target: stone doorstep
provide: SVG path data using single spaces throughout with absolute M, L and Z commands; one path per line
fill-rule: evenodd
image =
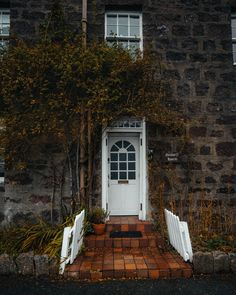
M 85 237 L 84 244 L 85 242 L 85 247 L 92 248 L 105 248 L 103 247 L 110 248 L 138 248 L 153 247 L 157 247 L 161 249 L 163 249 L 165 244 L 164 240 L 162 238 L 159 234 L 155 233 L 143 233 L 143 236 L 139 238 L 111 238 L 109 237 L 109 233 L 105 233 L 104 235 L 96 236 L 97 235 L 92 235 Z
M 109 232 L 116 231 L 140 231 L 143 233 L 151 233 L 153 230 L 153 225 L 149 222 L 145 221 L 147 222 L 132 223 L 128 223 L 120 224 L 109 221 L 111 222 L 107 222 L 106 227 L 106 232 L 111 233 Z
M 109 249 L 100 248 L 96 249 L 89 249 L 75 260 L 74 264 L 67 266 L 64 276 L 81 280 L 117 279 L 124 278 L 130 279 L 131 278 L 140 278 L 138 279 L 149 278 L 153 279 L 162 278 L 190 278 L 192 275 L 192 269 L 190 264 L 186 263 L 177 255 L 170 252 L 160 253 L 158 248 L 148 248 L 142 249 L 138 248 L 126 249 L 119 248 Z

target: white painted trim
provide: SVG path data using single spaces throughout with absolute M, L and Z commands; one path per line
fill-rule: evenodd
M 142 210 L 139 211 L 139 220 L 147 220 L 147 151 L 146 128 L 146 124 L 144 119 L 141 128 L 123 128 L 109 127 L 103 130 L 102 139 L 102 208 L 106 210 L 108 202 L 108 167 L 107 163 L 108 157 L 108 137 L 109 133 L 139 133 L 140 142 L 142 139 L 142 146 L 140 143 L 140 204 L 142 204 Z
M 102 135 L 102 208 L 105 210 L 107 210 L 108 198 L 108 169 L 107 165 L 108 155 L 108 134 L 106 130 L 107 129 L 104 129 Z

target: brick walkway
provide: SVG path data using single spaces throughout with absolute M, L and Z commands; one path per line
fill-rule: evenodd
M 164 244 L 160 235 L 152 231 L 152 226 L 150 222 L 144 222 L 138 221 L 136 217 L 127 217 L 121 218 L 114 217 L 107 223 L 105 235 L 99 236 L 91 235 L 85 238 L 86 251 L 82 255 L 78 256 L 73 265 L 67 266 L 65 276 L 81 279 L 89 279 L 96 280 L 100 279 L 141 278 L 150 278 L 154 279 L 161 278 L 179 278 L 183 277 L 188 278 L 192 276 L 192 269 L 190 264 L 184 262 L 182 258 L 173 252 L 168 252 L 164 250 Z M 141 238 L 109 238 L 110 232 L 115 230 L 140 230 L 143 235 Z

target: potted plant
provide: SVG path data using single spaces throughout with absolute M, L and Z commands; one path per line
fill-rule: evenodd
M 105 210 L 99 207 L 94 207 L 96 208 L 92 208 L 88 213 L 88 217 L 87 215 L 88 220 L 92 225 L 94 231 L 96 235 L 100 235 L 104 233 L 105 231 L 105 222 L 107 218 L 109 215 L 109 213 Z

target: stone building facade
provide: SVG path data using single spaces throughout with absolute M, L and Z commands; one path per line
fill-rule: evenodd
M 155 126 L 147 124 L 146 128 L 147 144 L 146 148 L 147 162 L 147 192 L 146 213 L 142 218 L 150 219 L 155 209 L 155 199 L 161 183 L 164 183 L 163 199 L 167 206 L 174 203 L 179 209 L 180 215 L 188 211 L 190 204 L 197 215 L 198 209 L 203 202 L 212 203 L 215 207 L 220 206 L 221 210 L 226 211 L 232 223 L 236 223 L 236 69 L 233 59 L 232 40 L 232 20 L 236 7 L 236 2 L 227 0 L 171 0 L 167 1 L 159 0 L 100 0 L 96 1 L 88 1 L 88 37 L 93 40 L 103 41 L 105 32 L 105 16 L 107 12 L 137 12 L 142 16 L 143 48 L 149 47 L 159 55 L 164 65 L 163 78 L 170 84 L 171 96 L 170 104 L 175 105 L 178 110 L 183 110 L 191 122 L 187 131 L 189 139 L 183 148 L 176 139 L 168 137 Z M 5 192 L 0 191 L 0 221 L 6 220 L 16 222 L 24 220 L 33 220 L 37 215 L 49 220 L 51 206 L 52 190 L 51 186 L 52 172 L 48 168 L 47 159 L 34 159 L 34 170 L 22 173 L 16 172 L 7 173 L 5 179 Z M 9 4 L 11 34 L 27 39 L 31 39 L 37 36 L 40 24 L 46 19 L 51 7 L 50 1 L 42 0 L 11 0 Z M 81 32 L 81 0 L 67 0 L 63 2 L 65 14 L 77 31 Z M 102 204 L 102 166 L 100 157 L 97 169 L 97 184 L 94 194 L 93 204 Z M 55 190 L 55 217 L 60 215 L 58 211 L 60 184 Z M 69 191 L 65 183 L 63 189 L 63 200 L 65 204 L 70 202 Z M 3 2 L 6 8 L 8 1 L 0 1 L 0 9 Z M 171 157 L 178 157 L 173 162 Z

